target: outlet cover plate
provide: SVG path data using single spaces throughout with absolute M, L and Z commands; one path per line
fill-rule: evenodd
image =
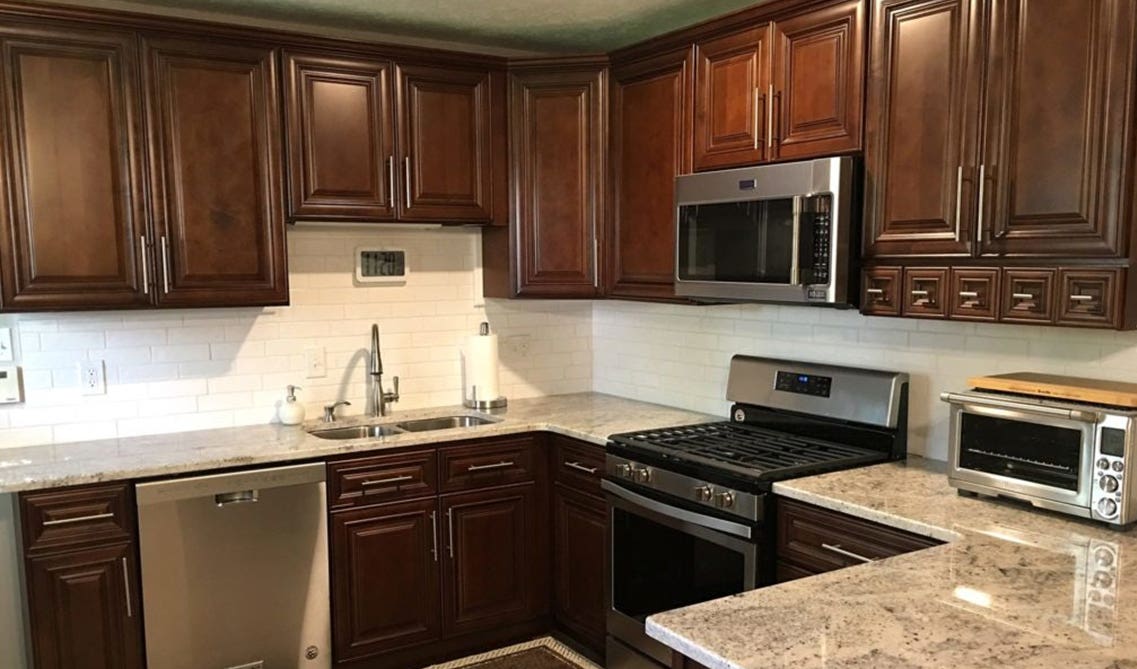
M 102 360 L 91 360 L 80 362 L 80 389 L 82 395 L 102 395 L 106 393 L 106 387 L 105 368 Z

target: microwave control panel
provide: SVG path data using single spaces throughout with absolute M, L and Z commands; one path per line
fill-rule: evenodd
M 830 212 L 832 199 L 831 195 L 819 195 L 807 198 L 804 202 L 801 222 L 803 266 L 802 278 L 804 284 L 816 284 L 827 285 L 830 281 L 833 237 L 832 228 L 832 220 Z

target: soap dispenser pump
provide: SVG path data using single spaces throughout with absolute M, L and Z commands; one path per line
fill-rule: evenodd
M 303 405 L 297 401 L 295 391 L 302 388 L 298 386 L 288 385 L 286 398 L 279 410 L 279 416 L 282 424 L 287 425 L 299 425 L 304 421 L 305 413 L 305 409 Z

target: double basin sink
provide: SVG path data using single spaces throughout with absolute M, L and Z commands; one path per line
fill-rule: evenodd
M 374 439 L 409 432 L 423 432 L 459 428 L 468 428 L 497 422 L 488 418 L 466 415 L 456 415 L 405 421 L 393 424 L 362 425 L 314 430 L 309 433 L 316 437 L 331 440 Z

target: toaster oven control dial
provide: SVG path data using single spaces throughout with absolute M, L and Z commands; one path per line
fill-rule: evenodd
M 1102 490 L 1108 493 L 1114 493 L 1119 489 L 1120 485 L 1118 479 L 1113 476 L 1105 475 L 1099 480 L 1099 485 Z
M 1107 498 L 1099 501 L 1098 508 L 1099 513 L 1104 517 L 1109 518 L 1115 516 L 1118 511 L 1118 505 L 1116 501 Z
M 1122 460 L 1115 460 L 1112 464 L 1112 469 L 1116 472 L 1122 472 L 1124 469 L 1124 464 Z
M 1109 466 L 1109 461 L 1105 458 L 1100 458 L 1097 462 L 1097 467 L 1102 470 L 1108 470 Z

